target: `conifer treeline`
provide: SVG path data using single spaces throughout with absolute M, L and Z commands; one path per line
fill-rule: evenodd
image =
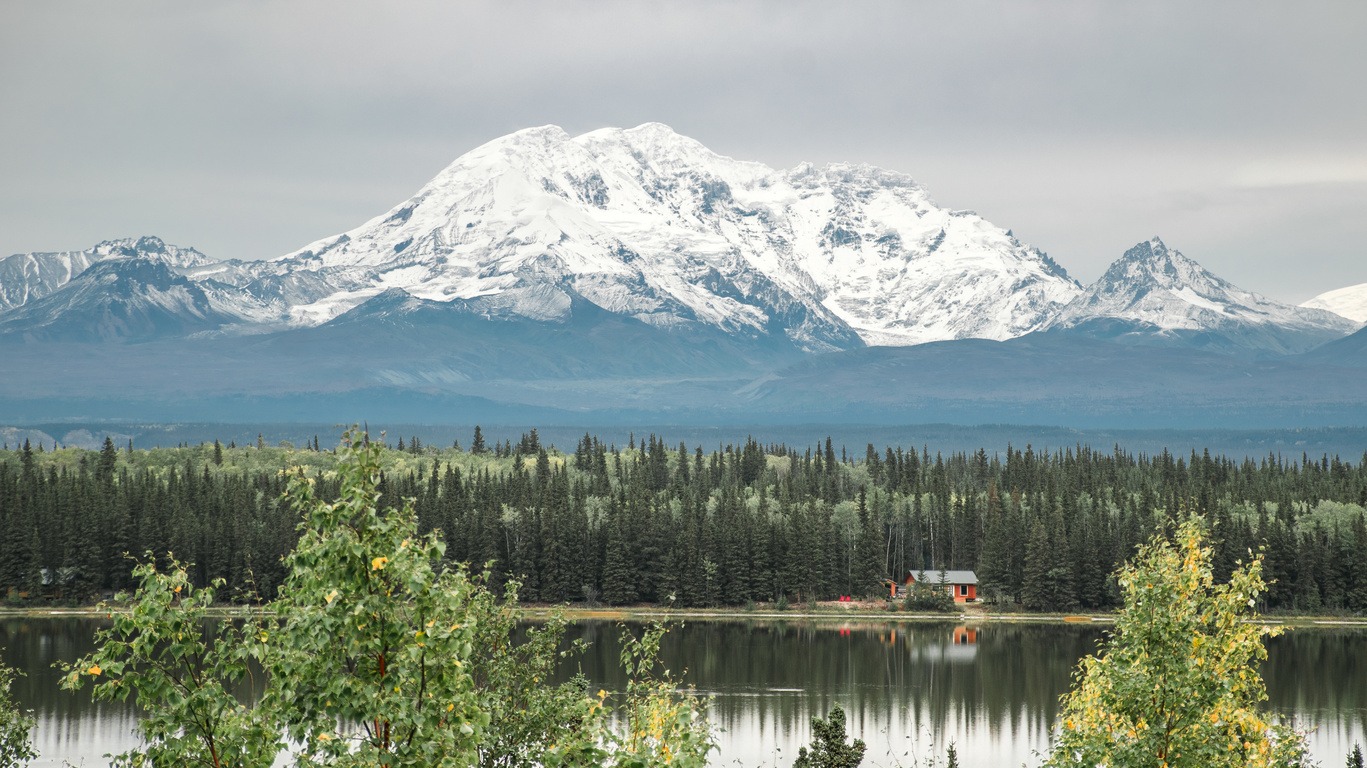
M 1140 543 L 1190 509 L 1213 521 L 1217 576 L 1225 575 L 1252 550 L 1266 546 L 1266 575 L 1274 581 L 1264 609 L 1367 613 L 1367 466 L 1325 456 L 1235 461 L 1206 454 L 1148 456 L 1078 447 L 1046 453 L 1010 448 L 1002 455 L 866 449 L 857 459 L 826 440 L 810 450 L 753 441 L 706 451 L 652 437 L 621 450 L 586 434 L 570 455 L 546 449 L 533 430 L 518 441 L 487 447 L 478 435 L 469 449 L 424 447 L 415 437 L 387 453 L 382 487 L 389 505 L 413 497 L 422 528 L 442 530 L 451 560 L 490 565 L 495 582 L 517 577 L 527 601 L 734 605 L 880 594 L 882 578 L 940 567 L 977 570 L 984 598 L 1049 611 L 1113 608 L 1119 596 L 1110 576 Z M 81 599 L 129 586 L 127 552 L 171 552 L 195 563 L 199 582 L 221 577 L 244 592 L 272 596 L 284 577 L 279 560 L 295 543 L 295 514 L 279 504 L 287 467 L 300 467 L 317 481 L 322 498 L 336 496 L 331 451 L 267 447 L 259 440 L 256 447 L 206 445 L 145 451 L 24 448 L 0 453 L 0 595 Z

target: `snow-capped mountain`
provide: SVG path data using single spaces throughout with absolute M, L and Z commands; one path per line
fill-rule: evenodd
M 1077 331 L 1090 335 L 1140 343 L 1168 343 L 1283 354 L 1300 352 L 1353 332 L 1361 324 L 1324 310 L 1289 306 L 1239 288 L 1213 274 L 1156 237 L 1131 248 L 1096 281 L 1060 311 L 1048 324 L 1048 330 Z
M 0 359 L 24 376 L 0 377 L 0 408 L 32 420 L 37 413 L 170 414 L 238 420 L 385 414 L 410 420 L 467 419 L 480 412 L 515 423 L 537 413 L 670 423 L 767 420 L 1016 420 L 1097 418 L 1142 425 L 1158 413 L 1183 421 L 1252 412 L 1302 425 L 1307 411 L 1326 424 L 1362 421 L 1367 336 L 1354 321 L 1320 309 L 1291 307 L 1239 289 L 1155 239 L 1133 247 L 1085 291 L 1047 256 L 972 212 L 942 209 L 908 176 L 857 164 L 781 170 L 721 156 L 657 123 L 570 136 L 554 126 L 526 130 L 495 140 L 460 157 L 409 199 L 354 229 L 267 261 L 216 261 L 150 237 L 104 243 L 86 251 L 15 256 L 0 262 Z
M 94 263 L 61 288 L 0 315 L 0 336 L 13 335 L 32 341 L 79 341 L 141 339 L 169 336 L 178 337 L 215 330 L 250 319 L 251 311 L 233 310 L 244 303 L 239 290 L 216 291 L 216 284 L 195 282 L 174 271 L 168 262 L 155 258 L 110 258 Z
M 1367 323 L 1367 283 L 1363 283 L 1325 292 L 1299 305 L 1300 307 L 1326 310 L 1361 323 Z
M 42 252 L 16 254 L 0 260 L 0 313 L 43 297 L 62 287 L 95 263 L 109 259 L 143 258 L 159 261 L 177 269 L 189 269 L 217 263 L 196 250 L 168 244 L 153 236 L 105 241 L 82 251 Z
M 396 287 L 428 301 L 479 300 L 489 311 L 551 321 L 563 318 L 573 296 L 658 327 L 687 329 L 701 324 L 741 335 L 781 334 L 808 351 L 872 344 L 907 344 L 962 337 L 1007 338 L 1035 329 L 1080 290 L 1061 267 L 972 212 L 942 210 L 907 176 L 864 166 L 801 166 L 788 172 L 721 156 L 660 124 L 647 124 L 634 129 L 603 129 L 573 138 L 556 126 L 524 130 L 488 143 L 460 157 L 410 199 L 351 231 L 319 241 L 275 261 L 280 276 L 310 274 L 337 290 L 291 308 L 290 319 L 303 325 L 324 322 L 382 292 Z
M 416 320 L 477 334 L 478 321 L 517 320 L 489 337 L 524 333 L 523 321 L 615 339 L 621 344 L 712 345 L 716 360 L 804 353 L 971 338 L 1003 340 L 1046 329 L 1148 344 L 1176 344 L 1275 354 L 1295 353 L 1352 332 L 1359 324 L 1324 310 L 1283 305 L 1230 285 L 1156 239 L 1132 248 L 1086 291 L 1046 255 L 972 212 L 941 209 L 910 176 L 862 165 L 801 166 L 785 171 L 722 156 L 660 124 L 604 129 L 573 137 L 555 126 L 523 130 L 487 143 L 456 159 L 411 198 L 352 230 L 317 241 L 293 253 L 264 261 L 215 261 L 152 237 L 103 243 L 87 251 L 13 256 L 0 263 L 0 337 L 29 338 L 140 338 L 139 334 L 245 335 L 314 328 L 338 321 L 353 329 L 375 323 L 372 338 L 391 338 L 395 322 L 420 334 Z M 118 261 L 152 266 L 92 267 Z

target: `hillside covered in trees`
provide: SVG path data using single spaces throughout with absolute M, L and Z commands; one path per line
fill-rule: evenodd
M 466 449 L 401 440 L 383 453 L 382 504 L 414 498 L 421 528 L 442 532 L 450 559 L 490 567 L 495 583 L 516 577 L 526 601 L 703 606 L 806 601 L 881 594 L 881 579 L 923 569 L 974 569 L 986 600 L 1045 612 L 1116 608 L 1121 597 L 1111 574 L 1146 540 L 1191 509 L 1211 520 L 1217 578 L 1225 578 L 1250 552 L 1266 546 L 1267 610 L 1367 614 L 1367 455 L 1355 464 L 1337 457 L 1275 456 L 1238 462 L 1207 454 L 1145 456 L 1080 446 L 1048 453 L 1010 447 L 1003 453 L 936 453 L 869 446 L 855 454 L 826 441 L 803 448 L 752 441 L 705 450 L 655 437 L 615 447 L 586 434 L 570 453 L 542 445 L 534 429 L 517 442 L 486 447 L 479 434 Z M 103 451 L 34 446 L 0 450 L 0 593 L 14 599 L 88 600 L 131 585 L 127 553 L 171 553 L 194 564 L 193 577 L 201 584 L 222 576 L 241 599 L 272 598 L 285 576 L 281 558 L 295 546 L 297 518 L 280 500 L 289 468 L 303 468 L 325 499 L 336 496 L 335 453 L 315 442 L 304 448 L 212 444 L 133 451 L 107 441 Z

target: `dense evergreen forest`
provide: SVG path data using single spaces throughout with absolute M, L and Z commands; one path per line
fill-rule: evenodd
M 881 579 L 938 567 L 977 570 L 985 600 L 1042 612 L 1115 608 L 1120 597 L 1110 574 L 1146 539 L 1192 509 L 1211 521 L 1218 577 L 1263 546 L 1270 587 L 1263 610 L 1367 614 L 1367 455 L 1357 465 L 1330 456 L 1234 460 L 1206 454 L 1148 456 L 1078 447 L 1048 453 L 1010 447 L 1003 453 L 936 454 L 870 446 L 855 455 L 826 441 L 802 448 L 748 441 L 707 451 L 651 436 L 619 448 L 586 434 L 570 454 L 543 445 L 533 429 L 517 443 L 486 445 L 478 430 L 468 448 L 430 446 L 410 437 L 385 452 L 382 488 L 389 505 L 412 498 L 422 527 L 443 532 L 451 559 L 490 569 L 495 584 L 516 577 L 525 601 L 700 606 L 807 601 L 882 594 Z M 168 552 L 193 563 L 200 583 L 221 577 L 244 599 L 274 595 L 283 578 L 281 559 L 295 545 L 297 514 L 279 502 L 290 472 L 307 473 L 324 499 L 336 496 L 335 455 L 315 441 L 307 447 L 213 444 L 144 450 L 106 444 L 102 451 L 27 445 L 0 451 L 0 594 L 15 600 L 87 600 L 129 586 L 130 553 Z

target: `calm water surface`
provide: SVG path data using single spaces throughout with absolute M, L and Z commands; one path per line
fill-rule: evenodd
M 712 720 L 722 730 L 717 765 L 789 766 L 809 736 L 809 720 L 839 703 L 849 714 L 850 731 L 870 744 L 865 766 L 910 766 L 954 741 L 964 766 L 1012 766 L 1038 763 L 1034 753 L 1046 749 L 1059 695 L 1067 689 L 1076 660 L 1093 650 L 1103 631 L 1091 625 L 985 625 L 773 622 L 698 622 L 672 629 L 662 648 L 665 662 L 699 690 L 713 697 Z M 136 712 L 124 704 L 92 703 L 88 698 L 60 691 L 52 661 L 74 659 L 89 651 L 98 619 L 61 618 L 0 620 L 0 642 L 6 662 L 28 674 L 16 683 L 17 699 L 39 717 L 35 744 L 43 754 L 37 766 L 104 765 L 103 755 L 132 747 Z M 1315 730 L 1310 737 L 1313 755 L 1325 766 L 1339 765 L 1354 742 L 1367 742 L 1367 631 L 1356 628 L 1301 629 L 1270 641 L 1266 675 L 1272 708 Z M 611 622 L 586 622 L 572 626 L 570 635 L 591 641 L 592 649 L 577 665 L 598 687 L 619 691 L 625 684 L 617 668 L 619 628 Z

